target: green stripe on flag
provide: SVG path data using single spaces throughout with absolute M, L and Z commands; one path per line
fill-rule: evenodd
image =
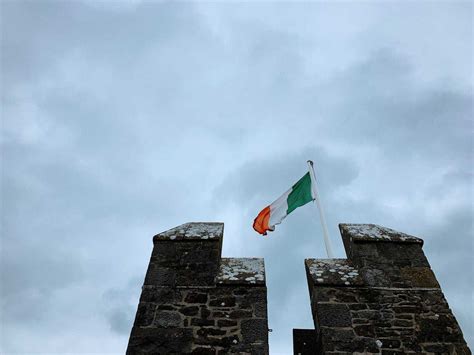
M 311 192 L 311 178 L 309 172 L 308 172 L 296 183 L 292 187 L 292 192 L 288 195 L 287 202 L 288 207 L 287 210 L 287 214 L 291 213 L 295 209 L 313 200 Z

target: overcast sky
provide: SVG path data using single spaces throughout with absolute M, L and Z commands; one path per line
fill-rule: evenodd
M 189 221 L 224 221 L 224 257 L 265 256 L 269 307 L 270 350 L 273 355 L 292 353 L 292 328 L 312 328 L 312 323 L 303 260 L 326 257 L 316 208 L 312 203 L 295 211 L 265 239 L 251 229 L 252 221 L 260 210 L 282 194 L 307 171 L 306 159 L 314 160 L 333 244 L 337 257 L 346 257 L 337 227 L 340 222 L 375 223 L 424 238 L 425 251 L 468 342 L 474 347 L 473 310 L 473 69 L 473 5 L 469 2 L 298 2 L 268 2 L 194 3 L 189 2 L 1 1 L 1 146 L 1 354 L 48 353 L 124 353 L 152 248 L 152 235 Z

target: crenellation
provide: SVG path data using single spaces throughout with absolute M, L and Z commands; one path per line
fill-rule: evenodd
M 311 305 L 319 350 L 320 354 L 351 353 L 398 354 L 471 354 L 460 328 L 450 309 L 433 272 L 422 250 L 423 242 L 420 238 L 415 237 L 386 228 L 374 225 L 341 224 L 340 229 L 348 259 L 306 259 L 305 264 L 310 294 Z M 349 278 L 351 271 L 353 277 Z
M 375 225 L 341 224 L 340 229 L 347 255 L 347 259 L 305 259 L 305 265 L 314 329 L 294 329 L 294 354 L 471 354 L 461 330 L 442 292 L 439 284 L 422 250 L 423 240 L 391 229 Z M 268 332 L 267 293 L 264 261 L 260 258 L 222 258 L 223 223 L 188 223 L 154 236 L 152 252 L 127 350 L 128 355 L 173 353 L 178 354 L 268 354 Z
M 268 354 L 268 336 L 267 303 L 264 266 L 263 259 L 255 258 L 221 258 L 223 231 L 223 224 L 215 223 L 189 223 L 156 235 L 153 239 L 154 245 L 127 351 L 127 354 L 189 353 L 198 354 L 218 354 L 239 353 Z

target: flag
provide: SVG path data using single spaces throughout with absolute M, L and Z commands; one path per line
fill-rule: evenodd
M 267 231 L 274 231 L 275 225 L 280 224 L 285 217 L 297 208 L 315 199 L 313 195 L 312 183 L 310 173 L 308 172 L 286 192 L 274 202 L 262 210 L 255 219 L 253 225 L 254 230 L 263 235 L 267 235 Z

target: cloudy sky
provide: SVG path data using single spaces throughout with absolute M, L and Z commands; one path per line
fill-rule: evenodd
M 266 239 L 251 230 L 252 218 L 307 171 L 306 159 L 314 160 L 336 256 L 345 257 L 337 226 L 339 222 L 376 223 L 424 238 L 425 251 L 470 345 L 474 346 L 473 311 L 473 101 L 473 5 L 469 2 L 245 2 L 213 3 L 189 2 L 1 1 L 1 201 L 1 354 L 124 353 L 151 251 L 152 235 L 189 221 L 225 221 L 224 256 L 265 256 L 269 302 L 270 350 L 274 355 L 292 352 L 291 328 L 312 328 L 303 259 L 326 257 L 316 207 L 310 204 L 294 212 Z

